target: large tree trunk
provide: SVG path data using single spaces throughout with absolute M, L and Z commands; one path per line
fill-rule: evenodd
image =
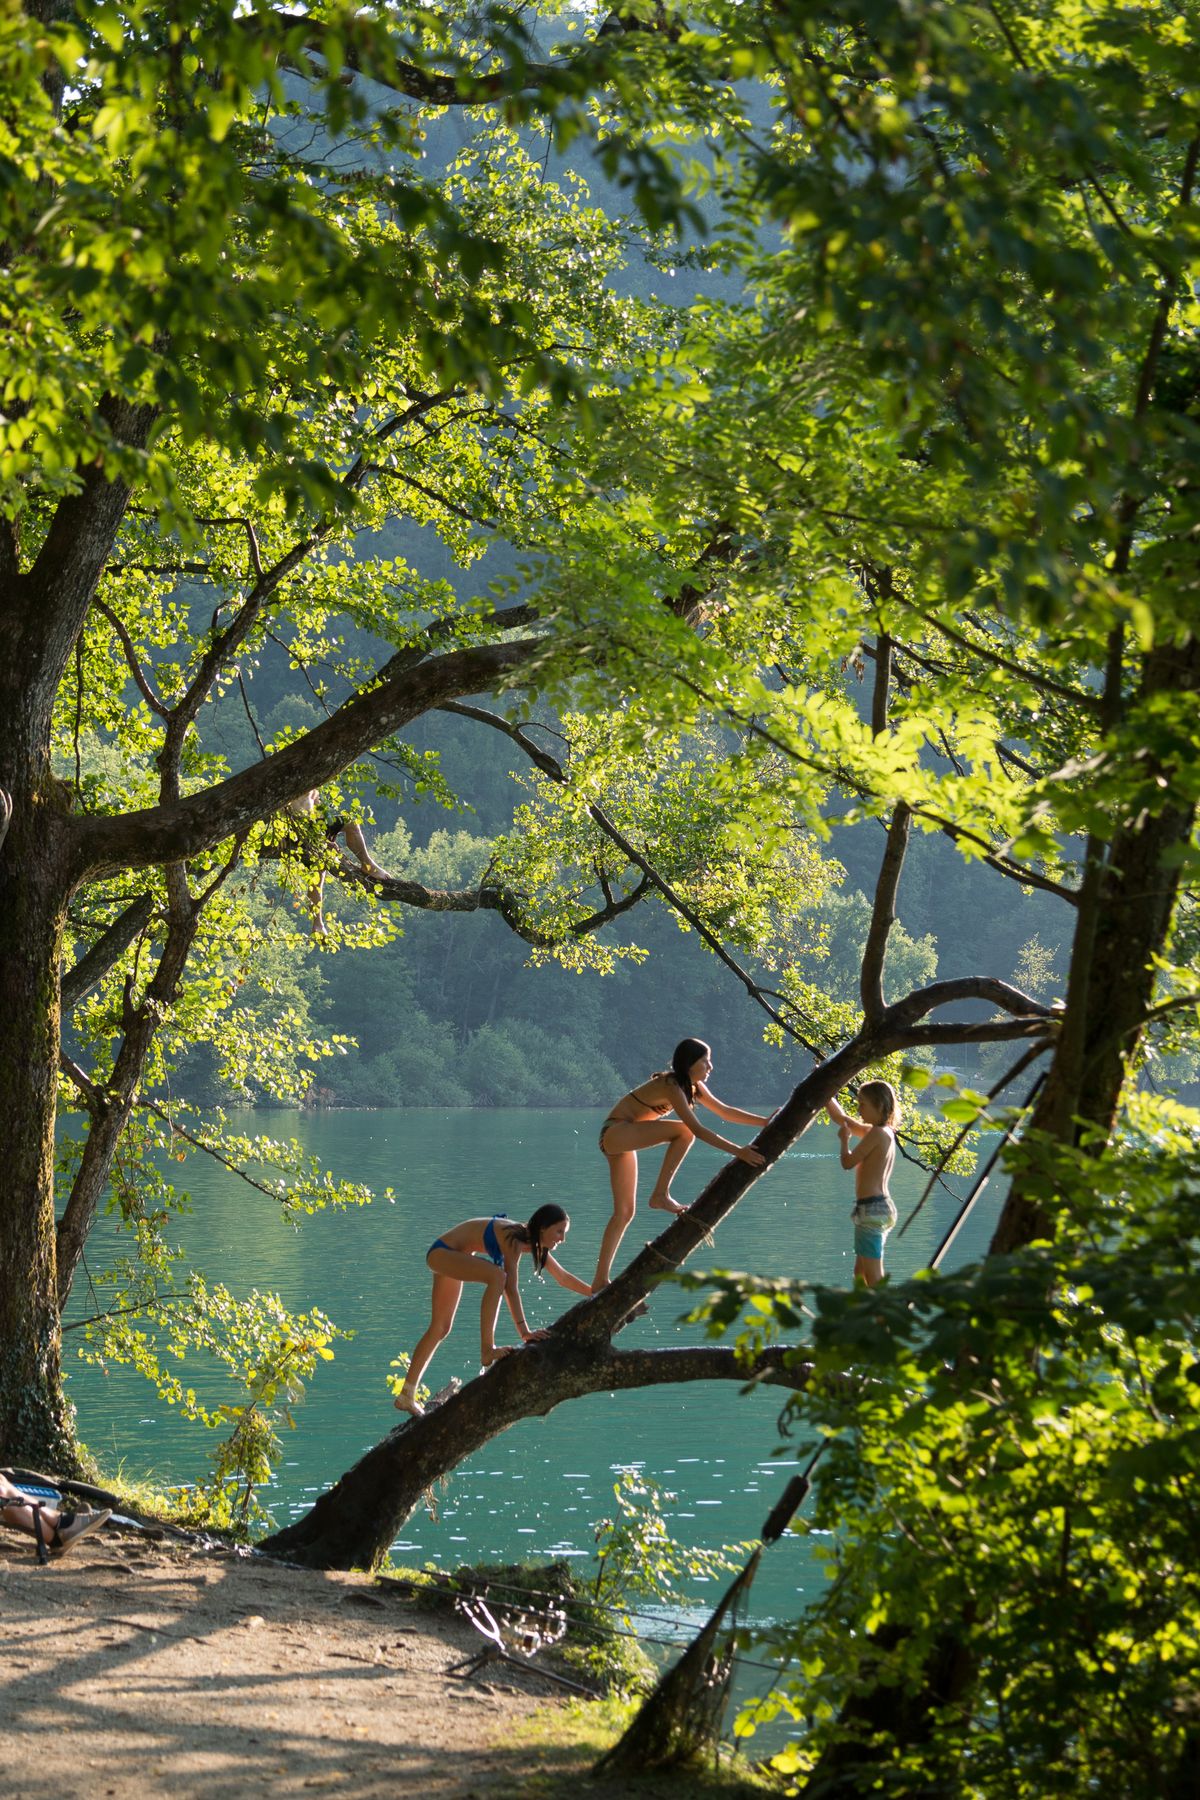
M 1115 831 L 1108 856 L 1097 872 L 1094 894 L 1081 910 L 1069 979 L 1080 996 L 1074 1007 L 1068 989 L 1068 1012 L 1049 1076 L 1030 1121 L 1029 1136 L 1035 1147 L 1038 1133 L 1061 1143 L 1077 1143 L 1085 1136 L 1098 1147 L 1106 1140 L 1116 1117 L 1130 1062 L 1138 1048 L 1156 982 L 1155 960 L 1167 946 L 1178 893 L 1180 856 L 1192 838 L 1196 814 L 1195 806 L 1167 804 L 1156 814 L 1140 813 Z M 1033 1154 L 1013 1184 L 990 1247 L 993 1253 L 1011 1253 L 1037 1238 L 1052 1237 L 1054 1225 L 1046 1181 Z M 1161 647 L 1147 661 L 1142 693 L 1194 694 L 1200 686 L 1200 639 L 1192 638 L 1183 647 Z M 1159 778 L 1169 787 L 1173 770 L 1148 762 L 1144 776 L 1149 784 Z
M 29 764 L 15 770 L 11 751 L 3 766 L 14 800 L 12 823 L 0 854 L 0 1098 L 5 1120 L 5 1154 L 0 1186 L 0 1453 L 8 1460 L 64 1470 L 75 1464 L 71 1414 L 62 1391 L 54 1213 L 54 1128 L 59 1051 L 58 971 L 67 892 L 58 861 L 53 815 L 57 795 L 54 784 L 44 780 L 40 795 L 31 791 Z
M 28 572 L 20 569 L 16 533 L 0 539 L 0 622 L 5 630 L 0 666 L 0 786 L 10 798 L 12 817 L 0 851 L 0 1096 L 4 1125 L 0 1204 L 0 1451 L 16 1461 L 62 1470 L 76 1462 L 71 1414 L 62 1391 L 54 1213 L 54 1130 L 60 1050 L 60 958 L 66 906 L 74 880 L 69 792 L 54 778 L 50 765 L 51 724 L 56 695 L 128 499 L 128 488 L 106 478 L 99 464 L 81 474 L 79 489 L 60 502 Z M 100 409 L 115 438 L 133 447 L 144 444 L 151 412 L 105 401 Z

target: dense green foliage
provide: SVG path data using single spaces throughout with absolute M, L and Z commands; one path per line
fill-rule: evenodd
M 1134 1079 L 1195 1037 L 1196 569 L 1198 21 L 1192 6 L 897 6 L 883 3 L 778 9 L 771 25 L 737 7 L 704 9 L 712 29 L 662 52 L 714 80 L 751 73 L 771 85 L 777 130 L 726 136 L 693 183 L 726 201 L 730 245 L 752 268 L 752 316 L 697 319 L 691 348 L 712 389 L 671 463 L 650 448 L 644 471 L 667 509 L 709 503 L 743 548 L 726 592 L 730 648 L 771 627 L 784 685 L 743 675 L 732 707 L 788 771 L 779 787 L 802 807 L 834 772 L 855 811 L 890 810 L 893 844 L 914 828 L 944 830 L 967 857 L 1068 888 L 1076 916 L 1061 1043 L 1021 1153 L 1009 1157 L 1011 1245 L 980 1268 L 866 1295 L 813 1294 L 818 1377 L 795 1413 L 827 1446 L 810 1523 L 832 1577 L 827 1596 L 780 1644 L 801 1666 L 784 1698 L 807 1728 L 783 1766 L 806 1793 L 1187 1794 L 1196 1786 L 1199 1614 L 1188 1549 L 1196 1474 L 1194 1112 L 1138 1094 Z M 817 673 L 831 649 L 849 662 L 891 656 L 895 693 L 870 730 Z M 716 1331 L 749 1298 L 747 1338 L 801 1327 L 800 1296 L 749 1281 L 725 1287 L 707 1315 Z M 688 670 L 713 699 L 731 690 L 708 639 Z M 1022 959 L 1033 982 L 1046 978 L 1046 940 L 1032 937 Z M 1160 923 L 1137 939 L 1132 888 Z M 757 255 L 769 222 L 779 226 L 787 251 Z
M 1200 1650 L 1190 1496 L 1196 1483 L 1200 1386 L 1194 1348 L 1197 1271 L 1180 1244 L 1197 1233 L 1191 1139 L 1147 1106 L 1118 1149 L 1082 1163 L 1053 1145 L 1023 1144 L 1049 1190 L 1073 1194 L 1071 1237 L 955 1274 L 890 1285 L 869 1300 L 827 1290 L 758 1291 L 741 1336 L 746 1345 L 794 1328 L 801 1298 L 815 1313 L 816 1382 L 791 1408 L 792 1455 L 824 1439 L 826 1450 L 804 1533 L 830 1581 L 804 1619 L 766 1634 L 775 1651 L 797 1662 L 803 1677 L 742 1719 L 743 1732 L 788 1709 L 812 1729 L 778 1765 L 794 1775 L 814 1766 L 813 1746 L 834 1737 L 865 1753 L 877 1728 L 888 1754 L 880 1791 L 901 1795 L 932 1780 L 969 1794 L 1176 1793 L 1196 1724 L 1191 1702 Z M 892 1693 L 922 1684 L 931 1661 L 945 1660 L 951 1621 L 958 1682 L 949 1672 L 916 1743 L 893 1739 L 895 1716 L 869 1706 L 882 1680 Z M 959 1704 L 964 1681 L 978 1686 L 972 1706 Z

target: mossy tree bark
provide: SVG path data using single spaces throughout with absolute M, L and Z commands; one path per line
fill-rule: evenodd
M 57 975 L 67 891 L 52 848 L 56 834 L 45 826 L 52 799 L 29 805 L 29 785 L 19 769 L 9 775 L 16 797 L 13 821 L 0 862 L 0 1097 L 6 1121 L 0 1209 L 0 1445 L 36 1466 L 71 1468 L 74 1462 L 71 1416 L 61 1388 L 59 1308 L 57 1294 L 53 1168 L 59 1020 Z

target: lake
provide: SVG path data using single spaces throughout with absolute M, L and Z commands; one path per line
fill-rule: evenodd
M 559 1258 L 589 1279 L 610 1204 L 606 1165 L 596 1146 L 600 1112 L 392 1110 L 240 1113 L 234 1129 L 296 1138 L 339 1174 L 395 1192 L 396 1200 L 289 1224 L 270 1200 L 204 1157 L 178 1172 L 194 1199 L 175 1234 L 200 1269 L 241 1296 L 253 1289 L 275 1291 L 296 1312 L 317 1306 L 356 1335 L 318 1370 L 296 1415 L 268 1501 L 279 1523 L 295 1515 L 397 1422 L 386 1383 L 391 1358 L 410 1349 L 428 1321 L 430 1279 L 423 1256 L 434 1236 L 465 1217 L 501 1210 L 520 1220 L 546 1200 L 565 1205 L 573 1225 Z M 464 1561 L 592 1557 L 594 1523 L 611 1511 L 616 1472 L 632 1465 L 674 1493 L 669 1526 L 676 1538 L 708 1547 L 753 1538 L 805 1448 L 781 1442 L 776 1423 L 784 1395 L 769 1388 L 743 1398 L 734 1382 L 590 1396 L 500 1436 L 453 1475 L 435 1521 L 422 1512 L 409 1521 L 394 1548 L 398 1561 L 453 1567 Z M 835 1130 L 820 1123 L 760 1181 L 689 1267 L 740 1269 L 842 1285 L 850 1281 L 852 1178 L 839 1169 Z M 213 1438 L 159 1405 L 151 1389 L 128 1369 L 101 1371 L 72 1360 L 73 1333 L 66 1338 L 66 1365 L 82 1438 L 104 1468 L 170 1485 L 204 1478 Z M 800 1610 L 816 1579 L 800 1540 L 783 1539 L 765 1558 L 753 1592 L 755 1616 L 787 1616 Z M 951 1196 L 938 1190 L 903 1240 L 894 1233 L 886 1253 L 889 1273 L 905 1277 L 927 1263 L 955 1209 Z M 431 1387 L 477 1374 L 478 1312 L 468 1290 L 453 1331 L 428 1371 Z M 670 1346 L 698 1334 L 680 1321 L 687 1297 L 669 1288 L 651 1299 L 650 1315 L 624 1331 L 622 1345 Z M 981 1255 L 993 1227 L 1002 1187 L 987 1191 L 954 1248 L 954 1265 Z M 521 1289 L 531 1325 L 546 1324 L 575 1300 L 551 1282 L 539 1283 L 524 1263 Z M 719 1153 L 697 1143 L 674 1186 L 681 1199 L 693 1198 L 721 1163 Z M 619 1269 L 666 1219 L 640 1207 L 617 1260 Z M 924 1186 L 923 1172 L 901 1162 L 893 1186 L 902 1221 Z M 88 1261 L 96 1269 L 117 1233 L 105 1220 L 89 1242 Z M 67 1320 L 95 1310 L 81 1271 Z M 657 1152 L 642 1160 L 641 1193 L 649 1193 Z M 217 1390 L 189 1370 L 188 1378 L 206 1398 Z M 511 1322 L 502 1311 L 499 1341 L 513 1341 Z M 694 1594 L 699 1608 L 716 1597 L 715 1585 Z

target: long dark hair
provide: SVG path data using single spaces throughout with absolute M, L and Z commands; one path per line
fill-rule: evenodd
M 678 1084 L 690 1104 L 694 1097 L 694 1085 L 690 1078 L 689 1071 L 694 1064 L 710 1052 L 710 1046 L 702 1040 L 687 1037 L 677 1045 L 672 1056 L 670 1073 Z
M 558 1223 L 569 1223 L 569 1216 L 562 1207 L 554 1203 L 547 1203 L 538 1207 L 522 1229 L 530 1247 L 535 1269 L 539 1276 L 543 1273 L 550 1252 L 542 1243 L 542 1233 Z

